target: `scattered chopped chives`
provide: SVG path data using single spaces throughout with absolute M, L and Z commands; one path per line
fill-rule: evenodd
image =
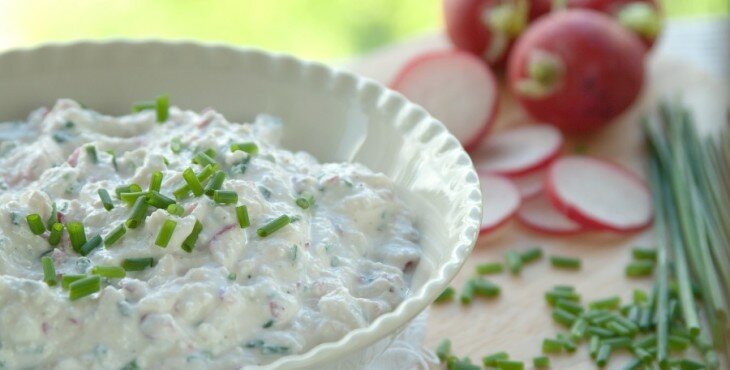
M 652 248 L 644 248 L 636 247 L 632 249 L 632 255 L 634 259 L 639 260 L 646 260 L 657 261 L 657 250 Z
M 295 202 L 299 207 L 303 209 L 307 209 L 313 205 L 314 203 L 314 197 L 311 193 L 307 192 L 303 192 L 295 201 Z
M 586 331 L 587 333 L 588 334 L 602 338 L 606 338 L 614 336 L 614 332 L 610 330 L 597 326 L 589 326 Z
M 197 164 L 203 167 L 210 165 L 214 167 L 217 167 L 218 165 L 216 161 L 213 157 L 216 154 L 213 154 L 213 156 L 210 155 L 204 151 L 201 151 L 196 153 L 192 159 L 192 163 Z M 214 150 L 213 153 L 215 153 Z
M 44 233 L 46 229 L 41 218 L 39 214 L 29 214 L 26 218 L 29 228 L 32 233 L 36 235 L 40 235 Z
M 57 210 L 57 206 L 55 202 L 52 202 L 51 212 L 48 219 L 46 223 L 46 227 L 49 231 L 54 224 L 59 222 Z
M 558 299 L 557 304 L 556 302 L 556 307 L 562 309 L 575 315 L 580 315 L 583 311 L 584 310 L 582 306 L 576 302 L 564 299 Z
M 129 205 L 133 205 L 137 199 L 141 197 L 146 198 L 149 196 L 149 192 L 145 191 L 138 191 L 140 192 L 135 192 L 121 193 L 120 195 L 120 199 Z
M 581 265 L 580 259 L 576 258 L 561 256 L 551 256 L 550 259 L 551 264 L 553 267 L 565 269 L 571 269 L 575 270 L 580 269 Z
M 139 197 L 135 202 L 132 208 L 130 215 L 124 224 L 129 228 L 137 228 L 144 220 L 147 216 L 148 205 L 145 197 Z
M 450 354 L 451 350 L 451 341 L 448 339 L 443 339 L 439 344 L 436 350 L 437 357 L 438 357 L 441 362 L 443 362 L 447 359 Z
M 70 274 L 68 275 L 63 275 L 61 279 L 61 285 L 63 289 L 68 289 L 71 283 L 82 279 L 86 277 L 86 275 L 80 274 Z
M 236 214 L 239 225 L 242 228 L 246 228 L 250 226 L 250 221 L 248 213 L 248 210 L 246 205 L 241 205 L 236 207 Z
M 205 194 L 212 197 L 215 191 L 221 189 L 223 183 L 225 179 L 225 173 L 222 171 L 217 171 L 212 177 L 206 186 L 204 190 Z
M 93 275 L 94 276 L 89 276 L 73 282 L 69 286 L 69 299 L 72 301 L 82 298 L 97 292 L 101 290 L 101 280 L 99 276 Z
M 545 297 L 546 301 L 552 305 L 557 304 L 558 300 L 564 300 L 576 302 L 580 302 L 581 296 L 577 293 L 570 291 L 555 290 L 551 291 L 545 293 Z
M 480 264 L 476 266 L 476 272 L 481 275 L 497 274 L 503 272 L 504 268 L 503 264 L 498 262 L 493 262 L 491 263 L 486 263 Z
M 523 263 L 529 263 L 537 260 L 543 257 L 543 253 L 542 249 L 538 247 L 534 247 L 524 252 L 520 255 Z
M 577 347 L 576 343 L 569 337 L 563 333 L 559 333 L 557 336 L 557 340 L 561 342 L 562 345 L 565 350 L 571 353 L 576 351 Z
M 194 247 L 199 235 L 203 228 L 202 223 L 196 219 L 196 221 L 191 232 L 182 243 L 181 248 L 187 252 L 191 253 Z
M 177 154 L 181 152 L 183 146 L 180 137 L 176 137 L 171 140 L 170 144 L 170 148 L 173 153 Z
M 553 339 L 549 338 L 547 338 L 543 340 L 542 345 L 542 352 L 545 354 L 552 354 L 561 353 L 563 349 L 563 347 L 562 343 L 558 340 Z
M 282 215 L 269 222 L 263 226 L 257 229 L 257 235 L 260 237 L 266 237 L 287 225 L 291 222 L 291 218 L 287 215 Z
M 188 167 L 188 168 L 184 170 L 182 175 L 188 187 L 196 197 L 203 195 L 204 190 L 198 178 L 194 172 L 192 168 Z
M 455 289 L 449 286 L 435 299 L 434 303 L 439 303 L 448 301 L 452 300 L 456 292 Z
M 108 247 L 112 245 L 118 241 L 121 237 L 125 235 L 126 231 L 126 228 L 124 223 L 120 223 L 120 224 L 105 236 L 104 241 L 105 246 Z
M 258 154 L 259 149 L 257 145 L 255 143 L 251 142 L 245 142 L 241 143 L 234 143 L 230 145 L 230 151 L 232 152 L 239 151 L 243 151 L 251 155 L 255 155 Z
M 687 349 L 689 347 L 690 341 L 689 339 L 681 336 L 675 335 L 669 335 L 668 338 L 668 344 L 670 349 L 674 351 L 683 351 Z
M 588 327 L 588 322 L 582 318 L 578 318 L 573 324 L 570 329 L 570 335 L 571 339 L 578 341 L 582 339 L 585 335 Z
M 464 285 L 461 292 L 460 296 L 460 300 L 462 304 L 469 304 L 473 300 L 474 294 L 474 285 L 472 280 L 470 278 Z
M 100 266 L 96 265 L 91 270 L 91 274 L 92 274 L 107 278 L 123 278 L 126 276 L 126 272 L 124 268 L 119 266 Z
M 143 101 L 145 102 L 137 102 L 132 105 L 132 111 L 133 113 L 137 113 L 146 110 L 152 110 L 156 108 L 155 102 L 147 101 Z
M 98 158 L 97 151 L 95 146 L 91 144 L 87 144 L 84 148 L 87 156 L 88 156 L 92 163 L 96 164 L 97 162 L 98 164 Z
M 497 363 L 497 368 L 501 370 L 524 370 L 524 364 L 523 362 L 507 360 L 498 360 Z
M 166 196 L 162 194 L 157 191 L 152 191 L 149 196 L 147 200 L 147 204 L 156 208 L 161 209 L 167 209 L 170 205 L 175 204 L 175 200 Z
M 103 240 L 102 237 L 98 234 L 97 234 L 82 245 L 79 252 L 82 256 L 86 256 L 87 255 L 92 251 L 102 245 Z
M 106 189 L 101 188 L 99 189 L 98 190 L 98 194 L 102 203 L 103 207 L 108 211 L 112 210 L 114 207 L 112 199 L 110 195 Z
M 166 248 L 172 236 L 177 225 L 177 221 L 166 219 L 162 225 L 155 241 L 155 245 L 160 246 L 158 247 Z
M 502 351 L 483 357 L 482 362 L 485 367 L 493 367 L 497 366 L 497 362 L 501 360 L 508 360 L 509 356 L 507 352 Z
M 121 195 L 122 193 L 126 193 L 133 192 L 132 185 L 122 185 L 115 188 L 115 193 L 117 197 L 121 199 Z M 138 190 L 141 191 L 141 188 Z
M 160 171 L 156 171 L 152 173 L 150 180 L 149 189 L 147 189 L 151 192 L 158 192 L 162 189 L 161 188 L 163 177 L 163 173 Z
M 632 342 L 631 338 L 627 337 L 617 337 L 615 338 L 610 338 L 603 340 L 602 344 L 607 345 L 608 345 L 613 348 L 611 349 L 627 348 L 631 347 L 632 343 Z
M 577 319 L 577 317 L 569 312 L 558 308 L 553 310 L 552 317 L 554 321 L 562 325 L 570 328 Z
M 221 204 L 235 204 L 238 200 L 238 195 L 235 191 L 229 190 L 215 190 L 213 194 L 213 199 L 216 203 Z
M 619 307 L 621 303 L 621 297 L 615 296 L 610 297 L 594 301 L 589 303 L 589 308 L 593 310 L 611 310 L 615 309 Z
M 154 259 L 150 257 L 144 257 L 140 258 L 125 258 L 122 262 L 121 267 L 126 271 L 142 271 L 150 267 L 154 266 Z
M 548 357 L 544 356 L 540 356 L 533 358 L 533 366 L 538 369 L 542 369 L 549 368 L 550 366 L 550 360 Z
M 519 274 L 522 270 L 523 264 L 520 254 L 517 252 L 512 250 L 506 251 L 505 257 L 507 266 L 510 272 L 515 275 Z
M 654 268 L 654 263 L 650 261 L 646 260 L 642 260 L 640 261 L 636 261 L 632 262 L 626 266 L 625 272 L 628 277 L 643 277 L 652 275 Z
M 603 344 L 602 344 L 599 349 L 597 353 L 596 360 L 597 365 L 600 367 L 604 367 L 608 362 L 610 358 L 612 350 L 611 346 Z
M 596 335 L 592 335 L 590 338 L 589 343 L 589 353 L 590 357 L 594 359 L 597 357 L 601 342 L 601 337 L 600 337 Z
M 157 97 L 155 104 L 156 118 L 158 123 L 162 123 L 168 120 L 169 114 L 169 95 L 161 95 Z
M 73 221 L 67 223 L 66 227 L 73 250 L 80 254 L 82 246 L 87 242 L 85 233 L 84 226 L 81 222 Z
M 184 214 L 185 208 L 177 204 L 173 203 L 173 204 L 168 205 L 167 209 L 166 207 L 167 212 L 171 215 L 177 216 L 181 216 Z
M 48 238 L 48 241 L 50 245 L 55 246 L 59 244 L 62 237 L 64 228 L 63 224 L 57 222 L 52 225 L 50 229 L 50 234 Z
M 480 277 L 472 279 L 473 290 L 475 294 L 480 296 L 489 298 L 498 296 L 501 290 L 499 286 L 495 284 Z
M 57 280 L 55 268 L 53 260 L 50 256 L 42 256 L 41 261 L 43 268 L 44 277 L 43 279 L 46 284 L 50 286 L 54 286 L 57 284 Z
M 607 329 L 617 335 L 624 336 L 630 335 L 631 331 L 627 328 L 615 321 L 610 321 L 605 324 L 606 328 Z

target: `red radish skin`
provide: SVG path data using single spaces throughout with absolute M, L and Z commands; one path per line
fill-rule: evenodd
M 555 208 L 544 193 L 540 193 L 539 195 L 527 201 L 524 201 L 517 213 L 516 217 L 518 221 L 526 227 L 530 229 L 544 234 L 560 236 L 574 235 L 582 232 L 586 230 L 582 225 L 568 218 L 557 210 Z
M 500 66 L 504 64 L 514 41 L 527 25 L 532 0 L 444 0 L 443 7 L 447 34 L 454 45 L 458 48 L 469 52 L 485 60 L 492 66 Z
M 546 169 L 540 169 L 528 173 L 517 176 L 510 176 L 509 178 L 515 185 L 517 187 L 523 201 L 530 200 L 538 196 L 543 192 L 546 174 Z
M 479 174 L 482 195 L 483 207 L 483 214 L 480 234 L 490 233 L 507 223 L 514 215 L 519 208 L 521 201 L 519 192 L 512 182 L 505 177 L 485 174 Z
M 550 125 L 539 124 L 541 125 L 524 125 L 494 134 L 475 150 L 472 155 L 477 171 L 509 176 L 519 176 L 545 167 L 559 156 L 564 142 L 562 133 Z
M 603 14 L 587 10 L 566 10 L 540 18 L 519 39 L 509 60 L 508 71 L 509 86 L 513 94 L 523 107 L 537 120 L 551 123 L 568 133 L 584 133 L 594 131 L 607 125 L 627 109 L 637 98 L 642 88 L 644 76 L 644 47 L 637 37 Z
M 498 82 L 489 67 L 473 55 L 460 51 L 440 51 L 419 56 L 407 64 L 397 76 L 392 84 L 392 88 L 402 93 L 412 101 L 422 106 L 443 123 L 468 151 L 480 145 L 492 126 L 498 109 Z
M 623 167 L 612 162 L 583 156 L 567 156 L 556 160 L 548 169 L 546 180 L 546 194 L 555 208 L 570 219 L 589 229 L 626 233 L 639 231 L 651 225 L 653 217 L 651 194 L 646 183 L 634 174 Z

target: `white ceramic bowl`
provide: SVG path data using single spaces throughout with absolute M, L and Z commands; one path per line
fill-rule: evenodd
M 389 340 L 430 304 L 456 274 L 474 246 L 481 217 L 481 197 L 476 173 L 468 156 L 454 137 L 422 108 L 371 80 L 317 63 L 298 60 L 290 56 L 219 45 L 204 45 L 188 42 L 137 42 L 116 41 L 101 43 L 82 42 L 6 52 L 0 55 L 0 120 L 23 119 L 32 110 L 40 106 L 50 106 L 60 97 L 73 98 L 101 112 L 119 114 L 128 112 L 132 102 L 152 98 L 163 92 L 171 94 L 172 103 L 186 109 L 213 107 L 233 121 L 247 122 L 261 112 L 281 117 L 285 125 L 283 144 L 287 149 L 308 151 L 322 161 L 357 161 L 392 178 L 417 211 L 424 255 L 415 273 L 411 296 L 390 313 L 381 316 L 368 326 L 351 332 L 337 342 L 322 344 L 303 354 L 284 357 L 270 365 L 277 368 L 353 368 L 363 364 L 385 348 Z

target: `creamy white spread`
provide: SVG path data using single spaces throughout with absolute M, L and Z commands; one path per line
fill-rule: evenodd
M 378 316 L 394 309 L 409 293 L 409 281 L 422 253 L 414 218 L 387 177 L 355 163 L 320 163 L 308 153 L 286 151 L 277 145 L 286 124 L 262 115 L 252 124 L 231 123 L 213 110 L 197 113 L 170 107 L 168 121 L 157 124 L 154 109 L 120 117 L 105 116 L 69 100 L 59 100 L 52 109 L 38 109 L 24 122 L 0 124 L 0 364 L 0 368 L 77 369 L 236 369 L 252 364 L 267 364 L 282 356 L 301 353 L 321 343 L 335 341 L 354 329 L 366 326 Z M 145 222 L 108 247 L 102 245 L 84 257 L 72 250 L 67 232 L 55 249 L 47 242 L 49 231 L 37 236 L 30 231 L 25 216 L 37 212 L 46 223 L 55 204 L 60 222 L 81 221 L 88 238 L 107 235 L 130 216 L 130 206 L 117 199 L 114 188 L 134 183 L 147 190 L 153 171 L 163 172 L 161 193 L 171 198 L 173 190 L 185 184 L 181 172 L 191 166 L 197 173 L 202 168 L 190 161 L 196 152 L 213 148 L 216 161 L 227 176 L 221 188 L 238 193 L 238 203 L 220 206 L 207 196 L 190 196 L 177 202 L 186 209 L 182 217 L 169 214 L 166 210 L 150 207 Z M 92 266 L 120 266 L 125 258 L 152 257 L 157 264 L 143 271 L 129 272 L 121 279 L 103 279 L 100 292 L 70 302 L 68 290 L 44 283 L 40 257 L 52 256 L 59 279 L 66 274 L 91 274 Z M 294 221 L 267 237 L 257 236 L 256 229 L 284 213 Z M 170 218 L 178 223 L 167 248 L 154 245 L 162 224 Z M 197 218 L 204 227 L 191 254 L 180 248 L 183 241 L 191 232 Z M 230 143 L 253 142 L 260 148 L 257 154 L 229 150 Z M 251 227 L 240 228 L 234 206 L 247 205 Z M 107 212 L 97 194 L 100 187 L 110 191 L 115 207 Z M 305 191 L 314 195 L 314 206 L 303 210 L 294 200 Z M 96 149 L 96 161 L 85 148 L 90 145 Z M 181 144 L 178 154 L 170 148 L 173 142 Z

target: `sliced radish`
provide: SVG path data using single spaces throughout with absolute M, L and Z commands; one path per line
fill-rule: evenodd
M 481 227 L 481 233 L 486 233 L 494 230 L 501 226 L 512 217 L 520 206 L 521 198 L 518 190 L 510 180 L 501 176 L 485 174 L 480 174 L 480 182 L 483 200 L 483 213 Z
M 653 212 L 650 192 L 646 184 L 632 172 L 612 162 L 581 156 L 570 156 L 558 159 L 549 167 L 546 179 L 546 191 L 553 205 L 569 218 L 588 228 L 622 232 L 630 232 L 642 229 L 651 224 Z
M 403 68 L 392 84 L 393 89 L 398 90 L 415 103 L 420 104 L 436 118 L 442 121 L 468 151 L 479 144 L 492 126 L 497 111 L 498 93 L 498 83 L 493 73 L 484 62 L 470 53 L 458 51 L 440 51 L 422 55 L 414 59 Z
M 518 189 L 523 200 L 531 199 L 539 195 L 543 192 L 544 186 L 544 180 L 547 172 L 544 168 L 521 175 L 510 177 L 510 179 Z
M 511 176 L 524 174 L 546 166 L 559 155 L 563 144 L 563 137 L 559 130 L 552 126 L 540 124 L 542 125 L 526 125 L 498 133 L 493 135 L 473 153 L 476 168 L 481 171 Z
M 572 235 L 585 230 L 580 224 L 573 221 L 555 209 L 548 198 L 544 193 L 540 193 L 535 197 L 523 203 L 519 209 L 516 217 L 522 224 L 531 229 L 543 233 L 553 235 Z

